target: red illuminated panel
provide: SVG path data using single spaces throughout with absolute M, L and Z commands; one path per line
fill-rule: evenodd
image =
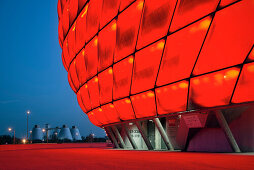
M 99 126 L 103 124 L 97 120 L 94 113 L 92 112 L 94 111 L 91 112 L 87 114 L 89 119 L 94 125 Z
M 170 27 L 170 32 L 172 32 L 187 25 L 196 20 L 201 18 L 210 13 L 216 10 L 217 6 L 218 6 L 219 0 L 180 0 L 182 1 L 178 1 L 176 10 L 173 18 L 172 23 Z
M 96 77 L 92 79 L 87 83 L 90 96 L 91 104 L 92 108 L 98 107 L 100 105 L 99 100 L 99 92 L 98 81 L 98 77 Z
M 166 48 L 162 60 L 156 85 L 159 86 L 180 80 L 189 77 L 193 68 L 195 62 L 199 52 L 204 39 L 206 33 L 211 21 L 211 17 L 207 17 L 202 20 L 187 27 L 167 37 Z
M 78 0 L 68 0 L 70 1 L 69 6 L 69 16 L 70 24 L 72 24 L 77 15 L 78 9 Z
M 121 0 L 120 5 L 120 11 L 122 11 L 124 9 L 133 2 L 136 0 Z
M 59 39 L 59 43 L 61 47 L 62 49 L 63 47 L 63 39 L 64 41 L 63 33 L 62 24 L 61 20 L 59 21 L 58 30 Z
M 107 113 L 103 111 L 102 108 L 98 108 L 94 110 L 93 109 L 93 113 L 94 113 L 97 120 L 103 124 L 107 124 L 111 122 L 110 121 L 107 116 L 106 114 Z
M 248 58 L 250 60 L 254 60 L 254 48 L 252 48 L 252 50 L 249 55 Z
M 170 85 L 164 86 L 160 88 L 156 89 L 156 96 L 157 108 L 158 114 L 166 114 L 175 112 L 184 111 L 186 110 L 187 99 L 188 89 L 188 81 L 180 81 L 182 82 L 175 83 Z
M 172 17 L 173 12 L 176 2 L 176 0 L 159 0 L 161 1 L 155 0 L 146 0 L 145 2 L 144 11 L 141 23 L 141 27 L 139 33 L 138 41 L 137 45 L 137 49 L 141 48 L 146 45 L 153 42 L 158 39 L 166 35 L 168 31 L 169 24 Z
M 78 0 L 78 11 L 80 12 L 84 6 L 86 4 L 87 0 Z
M 69 23 L 69 2 L 68 0 L 64 7 L 62 18 L 63 33 L 64 37 L 65 37 L 69 29 L 70 24 Z
M 98 32 L 99 26 L 100 14 L 101 12 L 102 0 L 94 0 L 90 1 L 88 6 L 87 17 L 86 30 L 87 40 L 89 40 Z
M 114 61 L 118 61 L 123 58 L 134 52 L 136 43 L 138 30 L 140 21 L 141 14 L 143 6 L 143 2 L 142 0 L 138 0 L 129 7 L 122 13 L 118 16 L 117 24 L 116 43 L 116 49 L 114 59 Z
M 190 101 L 189 105 L 192 107 L 212 107 L 221 105 L 225 105 L 229 104 L 232 93 L 239 73 L 239 68 L 233 67 L 235 68 L 231 68 L 224 70 L 208 74 L 196 77 L 191 79 L 190 88 L 190 97 L 189 101 Z
M 239 103 L 243 102 L 254 101 L 254 66 L 254 62 L 247 64 L 244 65 L 235 90 L 232 100 L 233 103 Z
M 107 103 L 111 101 L 112 101 L 112 97 L 113 81 L 113 72 L 112 68 L 109 68 L 98 75 L 99 80 L 100 94 L 100 103 L 103 104 Z
M 133 56 L 131 56 L 117 63 L 113 66 L 114 81 L 113 92 L 113 98 L 116 99 L 124 97 L 129 95 L 130 91 L 130 86 L 132 73 L 133 61 Z
M 119 122 L 120 120 L 117 112 L 114 105 L 112 104 L 108 104 L 101 107 L 101 108 L 103 112 L 107 118 L 110 123 L 112 123 Z
M 65 5 L 67 1 L 68 0 L 58 0 L 61 2 L 62 10 Z
M 76 90 L 76 92 L 79 88 L 79 82 L 76 71 L 76 60 L 74 60 L 70 66 L 69 70 L 68 74 L 69 73 L 74 86 Z
M 242 1 L 216 13 L 214 20 L 211 26 L 211 31 L 209 31 L 208 36 L 197 62 L 196 66 L 194 70 L 194 74 L 197 75 L 208 72 L 227 67 L 242 63 L 246 57 L 253 44 L 254 38 L 254 24 L 250 24 L 250 18 L 254 18 L 254 4 L 250 1 Z
M 125 98 L 114 102 L 114 105 L 118 113 L 121 120 L 124 120 L 135 119 L 135 117 L 131 103 L 131 100 L 129 98 Z
M 66 70 L 67 72 L 68 70 L 65 60 L 63 56 L 63 52 L 61 56 L 62 56 L 62 62 L 64 66 L 64 67 Z
M 220 5 L 220 7 L 223 7 L 237 1 L 238 0 L 221 0 Z
M 87 84 L 85 84 L 80 88 L 79 92 L 80 92 L 81 99 L 85 108 L 86 111 L 90 111 L 92 109 L 91 106 L 90 96 L 88 91 L 88 87 Z
M 98 40 L 98 47 L 99 65 L 98 70 L 100 71 L 106 68 L 112 64 L 113 64 L 113 58 L 116 40 L 116 22 L 114 19 L 112 22 L 99 33 Z
M 68 41 L 67 39 L 68 44 L 68 48 L 70 60 L 74 60 L 72 59 L 74 58 L 76 54 L 75 47 L 75 29 L 76 25 L 74 22 L 74 24 L 70 30 L 68 34 Z
M 80 53 L 77 55 L 76 60 L 76 70 L 79 82 L 80 82 L 80 85 L 82 85 L 86 82 L 87 78 L 87 73 L 85 65 L 85 60 L 84 55 L 85 57 L 85 52 L 83 48 Z
M 63 44 L 63 52 L 62 50 L 64 60 L 66 64 L 66 65 L 68 69 L 71 61 L 71 59 L 69 55 L 68 42 L 68 38 L 67 36 Z
M 132 83 L 131 92 L 132 94 L 153 88 L 155 84 L 155 80 L 157 75 L 159 64 L 161 59 L 162 53 L 164 46 L 164 40 L 162 40 L 158 42 L 136 53 L 134 63 L 134 67 Z
M 82 99 L 80 89 L 77 93 L 77 100 L 79 104 L 79 105 L 85 114 L 88 110 L 85 108 L 85 107 L 83 103 L 83 100 Z
M 86 39 L 86 20 L 88 5 L 86 5 L 79 16 L 77 20 L 76 27 L 76 52 L 77 52 L 85 45 Z
M 100 22 L 100 28 L 104 28 L 102 27 L 106 25 L 104 24 L 106 24 L 117 15 L 120 2 L 120 0 L 103 0 L 102 8 L 102 12 Z
M 65 68 L 68 72 L 68 80 L 71 87 L 76 94 L 78 102 L 83 111 L 87 114 L 92 123 L 98 126 L 129 120 L 178 112 L 195 109 L 203 109 L 207 107 L 225 106 L 235 103 L 252 102 L 254 98 L 254 83 L 253 79 L 254 75 L 254 54 L 253 50 L 254 34 L 254 25 L 251 21 L 254 16 L 254 3 L 250 0 L 158 0 L 58 0 L 57 9 L 59 18 L 58 35 L 59 43 L 62 49 L 62 61 Z
M 58 19 L 60 20 L 62 16 L 62 10 L 61 1 L 59 0 L 57 4 L 58 17 L 60 17 Z
M 135 112 L 136 118 L 140 118 L 144 117 L 155 116 L 156 114 L 156 110 L 155 101 L 154 92 L 150 91 L 146 92 L 132 96 L 131 95 L 131 99 L 133 106 Z
M 68 81 L 70 86 L 72 90 L 76 93 L 76 89 L 71 78 L 70 74 L 68 74 Z
M 97 50 L 98 40 L 96 36 L 94 39 L 89 42 L 85 48 L 85 62 L 87 71 L 88 79 L 92 77 L 97 74 L 98 58 L 98 48 Z

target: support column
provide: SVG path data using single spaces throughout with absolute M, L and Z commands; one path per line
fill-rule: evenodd
M 116 139 L 110 127 L 105 127 L 105 130 L 106 132 L 109 136 L 112 142 L 115 146 L 116 148 L 120 148 Z
M 119 141 L 123 148 L 124 150 L 126 147 L 126 146 L 117 128 L 115 127 L 117 126 L 112 126 L 112 128 L 115 134 L 119 140 Z
M 123 129 L 125 132 L 133 148 L 134 149 L 138 149 L 138 148 L 134 140 L 131 136 L 129 132 L 129 130 L 126 124 L 123 124 Z
M 152 147 L 151 143 L 147 137 L 147 136 L 144 132 L 140 124 L 140 122 L 135 122 L 138 129 L 139 129 L 139 133 L 140 132 L 143 139 L 146 144 L 148 149 L 151 150 L 153 150 L 153 145 Z
M 174 148 L 171 141 L 165 131 L 159 119 L 160 118 L 155 118 L 153 119 L 155 124 L 161 135 L 167 148 L 169 149 L 167 150 L 174 151 Z
M 217 119 L 220 125 L 220 126 L 223 130 L 231 146 L 235 153 L 236 152 L 241 152 L 241 151 L 232 133 L 224 116 L 222 112 L 220 111 L 222 110 L 216 110 L 215 113 Z

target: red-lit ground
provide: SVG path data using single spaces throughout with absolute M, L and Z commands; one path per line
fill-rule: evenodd
M 0 169 L 37 169 L 35 170 L 44 169 L 93 169 L 137 169 L 141 170 L 152 169 L 174 169 L 178 170 L 185 169 L 227 169 L 231 170 L 236 169 L 253 169 L 254 165 L 254 155 L 232 154 L 202 153 L 165 152 L 151 151 L 137 151 L 115 150 L 111 149 L 104 144 L 35 144 L 33 145 L 0 145 Z

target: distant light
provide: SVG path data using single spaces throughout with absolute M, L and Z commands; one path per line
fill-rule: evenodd
M 29 109 L 27 112 L 27 114 L 30 114 L 31 113 Z
M 8 128 L 8 131 L 12 131 L 12 128 Z
M 129 123 L 129 125 L 133 125 L 133 123 Z
M 76 132 L 76 136 L 80 135 L 78 133 L 78 132 Z
M 26 142 L 26 139 L 22 139 L 23 144 L 27 143 Z
M 30 133 L 32 133 L 32 130 L 30 130 Z
M 59 133 L 55 132 L 55 136 L 56 135 Z
M 42 132 L 45 132 L 45 129 L 42 129 Z
M 96 135 L 92 133 L 91 135 L 94 137 Z

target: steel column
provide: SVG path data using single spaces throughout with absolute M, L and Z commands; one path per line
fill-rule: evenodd
M 231 146 L 235 153 L 236 152 L 241 152 L 241 151 L 232 133 L 224 116 L 222 112 L 220 111 L 222 110 L 216 110 L 214 111 L 216 116 L 216 117 L 218 121 L 218 122 L 223 130 Z
M 128 128 L 126 124 L 122 124 L 124 125 L 122 126 L 124 131 L 126 134 L 133 148 L 134 149 L 138 149 L 138 148 L 135 142 L 131 136 L 129 132 Z
M 105 127 L 105 130 L 106 132 L 109 136 L 111 140 L 115 146 L 116 148 L 120 148 L 116 139 L 110 127 Z
M 118 130 L 116 126 L 112 126 L 112 128 L 115 134 L 119 140 L 119 141 L 123 148 L 124 150 L 126 147 L 126 146 Z
M 171 141 L 165 131 L 159 119 L 160 118 L 154 118 L 153 120 L 156 126 L 159 131 L 159 132 L 161 135 L 165 144 L 168 149 L 168 150 L 173 151 L 174 151 L 174 148 Z
M 143 139 L 146 144 L 148 149 L 151 150 L 153 150 L 153 147 L 151 143 L 147 137 L 147 136 L 144 132 L 140 124 L 141 123 L 137 121 L 138 122 L 135 122 L 138 129 L 139 129 L 139 133 L 140 132 Z

